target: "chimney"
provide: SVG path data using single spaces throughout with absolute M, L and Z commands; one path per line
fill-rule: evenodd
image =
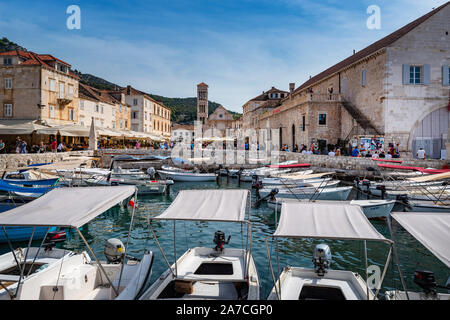
M 353 55 L 357 52 L 355 51 L 357 50 L 353 49 Z
M 129 84 L 127 87 L 127 95 L 130 95 L 131 93 L 131 87 Z
M 293 98 L 293 93 L 295 89 L 295 83 L 290 83 L 289 85 L 290 97 L 291 101 Z

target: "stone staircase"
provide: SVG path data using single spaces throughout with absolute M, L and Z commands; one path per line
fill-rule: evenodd
M 382 134 L 363 113 L 361 113 L 359 109 L 350 102 L 346 100 L 342 99 L 341 100 L 341 104 L 347 111 L 356 121 L 360 127 L 364 130 L 364 134 L 367 135 L 382 135 Z

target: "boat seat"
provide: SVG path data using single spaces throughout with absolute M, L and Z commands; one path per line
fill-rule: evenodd
M 95 289 L 86 295 L 81 298 L 81 300 L 110 300 L 111 296 L 110 288 L 102 287 Z

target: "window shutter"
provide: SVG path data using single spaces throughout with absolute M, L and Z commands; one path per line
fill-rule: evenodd
M 443 74 L 443 86 L 448 86 L 450 85 L 449 78 L 449 66 L 443 66 L 442 70 Z
M 346 94 L 344 93 L 346 93 L 347 85 L 347 79 L 344 78 L 342 81 L 342 93 Z
M 362 73 L 362 86 L 366 86 L 366 82 L 367 70 L 363 70 Z
M 424 74 L 423 77 L 423 83 L 424 85 L 428 85 L 430 84 L 431 74 L 431 69 L 429 64 L 425 64 L 423 67 Z
M 406 85 L 410 84 L 410 65 L 408 64 L 403 64 L 403 84 Z

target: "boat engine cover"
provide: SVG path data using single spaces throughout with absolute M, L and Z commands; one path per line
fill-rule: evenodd
M 125 248 L 123 243 L 119 239 L 113 238 L 112 239 L 108 239 L 105 244 L 104 254 L 109 263 L 114 263 L 112 264 L 120 263 L 125 255 Z
M 330 248 L 328 245 L 324 244 L 320 244 L 315 247 L 314 252 L 313 261 L 315 269 L 316 272 L 318 276 L 324 276 L 330 266 L 332 257 Z

